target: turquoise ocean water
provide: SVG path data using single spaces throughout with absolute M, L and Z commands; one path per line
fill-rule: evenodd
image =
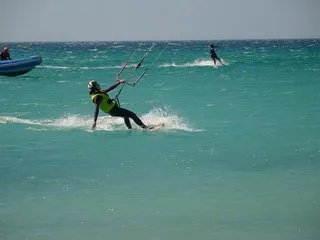
M 134 79 L 133 67 L 149 50 L 153 42 L 85 42 L 63 43 L 8 43 L 13 59 L 37 55 L 43 58 L 42 64 L 27 74 L 16 77 L 0 77 L 0 240 L 51 240 L 124 239 L 159 240 L 212 239 L 277 240 L 320 239 L 320 189 L 320 40 L 241 40 L 235 41 L 216 41 L 218 54 L 226 65 L 215 68 L 208 56 L 210 41 L 157 42 L 149 52 L 140 69 L 140 73 L 150 66 L 149 71 L 135 87 L 125 86 L 120 96 L 122 106 L 132 110 L 148 124 L 164 122 L 166 126 L 156 132 L 142 131 L 133 123 L 134 131 L 127 130 L 122 120 L 100 113 L 97 130 L 91 131 L 94 108 L 87 91 L 88 80 L 95 79 L 105 88 L 115 83 L 115 76 L 125 62 L 131 60 L 122 77 L 128 80 Z

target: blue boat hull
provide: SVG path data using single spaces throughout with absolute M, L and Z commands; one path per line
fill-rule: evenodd
M 16 76 L 24 74 L 30 71 L 36 66 L 41 64 L 42 62 L 42 58 L 38 56 L 32 56 L 32 57 L 10 60 L 0 61 L 0 75 L 5 76 Z

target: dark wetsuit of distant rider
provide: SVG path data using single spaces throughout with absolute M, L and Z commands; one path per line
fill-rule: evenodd
M 214 49 L 217 47 L 218 46 L 216 46 L 212 44 L 210 46 L 210 55 L 212 59 L 213 60 L 215 65 L 216 65 L 216 60 L 218 60 L 222 65 L 222 61 L 221 60 L 217 55 Z

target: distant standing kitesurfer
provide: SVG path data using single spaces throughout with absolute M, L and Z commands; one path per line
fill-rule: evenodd
M 210 55 L 213 61 L 214 61 L 214 65 L 216 65 L 216 60 L 218 60 L 221 64 L 221 65 L 223 64 L 221 60 L 217 55 L 215 51 L 215 48 L 218 47 L 213 44 L 211 44 L 210 47 Z

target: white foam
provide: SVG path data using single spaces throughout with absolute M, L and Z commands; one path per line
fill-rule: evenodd
M 179 68 L 194 67 L 220 67 L 224 65 L 228 65 L 230 64 L 226 61 L 222 59 L 221 58 L 222 64 L 218 61 L 216 61 L 216 65 L 214 65 L 213 60 L 209 59 L 197 59 L 193 62 L 181 64 L 173 63 L 168 63 L 160 65 L 160 67 L 175 67 Z
M 70 67 L 63 66 L 59 66 L 45 65 L 41 65 L 37 67 L 41 68 L 56 69 L 69 69 Z
M 13 123 L 17 123 L 31 125 L 41 125 L 41 123 L 33 120 L 24 119 L 16 117 L 6 116 L 0 116 L 0 123 L 2 124 Z
M 178 130 L 192 132 L 201 131 L 200 129 L 196 129 L 192 128 L 188 122 L 183 118 L 178 116 L 169 110 L 169 109 L 156 108 L 146 114 L 142 115 L 141 120 L 147 125 L 152 125 L 162 123 L 164 123 L 164 127 L 161 128 L 164 130 Z
M 28 130 L 43 130 L 56 129 L 60 130 L 77 129 L 81 129 L 86 131 L 90 131 L 93 121 L 93 116 L 83 116 L 79 115 L 69 114 L 57 119 L 37 119 L 35 120 L 19 118 L 20 117 L 4 116 L 0 116 L 0 124 L 10 124 L 15 123 L 28 125 Z M 197 132 L 202 130 L 193 128 L 184 118 L 178 116 L 169 110 L 167 109 L 156 108 L 141 116 L 141 120 L 147 125 L 152 125 L 160 123 L 166 124 L 160 129 L 163 131 L 178 131 Z M 101 113 L 98 120 L 97 126 L 97 130 L 110 131 L 118 131 L 127 130 L 127 129 L 122 118 L 108 116 L 108 115 L 103 116 L 103 113 Z M 131 120 L 132 125 L 133 129 L 143 130 L 138 126 Z

